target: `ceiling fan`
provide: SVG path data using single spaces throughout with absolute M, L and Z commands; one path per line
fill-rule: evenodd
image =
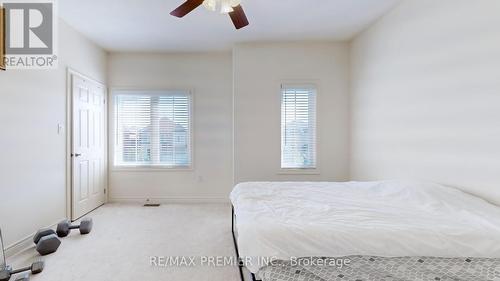
M 172 15 L 181 18 L 203 4 L 207 9 L 211 11 L 215 11 L 219 8 L 222 14 L 229 14 L 229 15 L 236 29 L 240 29 L 248 25 L 249 23 L 244 11 L 241 5 L 241 0 L 186 0 L 184 3 L 170 13 Z

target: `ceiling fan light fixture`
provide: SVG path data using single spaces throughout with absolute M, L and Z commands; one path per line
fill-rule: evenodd
M 234 11 L 233 7 L 235 7 L 241 4 L 241 0 L 203 0 L 203 5 L 207 10 L 211 11 L 215 11 L 220 9 L 220 13 L 225 14 L 226 14 L 230 13 Z
M 220 12 L 223 14 L 227 14 L 233 11 L 233 9 L 231 5 L 231 0 L 221 0 L 221 7 Z
M 212 11 L 216 11 L 217 7 L 217 0 L 205 0 L 203 3 L 203 5 L 207 10 Z
M 221 13 L 226 14 L 230 17 L 232 22 L 236 29 L 240 29 L 249 25 L 249 22 L 243 9 L 241 5 L 241 0 L 184 0 L 186 1 L 169 13 L 174 17 L 182 18 L 197 8 L 202 5 L 207 9 L 211 11 L 216 11 L 220 9 Z

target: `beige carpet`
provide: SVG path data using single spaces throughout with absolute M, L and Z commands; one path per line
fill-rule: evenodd
M 155 267 L 150 265 L 150 256 L 235 256 L 231 233 L 231 211 L 229 205 L 207 204 L 165 205 L 155 208 L 121 204 L 108 204 L 98 209 L 89 215 L 94 219 L 94 230 L 88 235 L 80 235 L 77 230 L 62 240 L 62 244 L 57 252 L 41 258 L 46 262 L 45 271 L 32 277 L 32 281 L 100 281 L 173 280 L 177 281 L 188 280 L 239 280 L 238 269 L 234 266 L 214 267 L 197 265 L 193 267 Z M 25 251 L 9 260 L 9 263 L 21 266 L 26 265 L 35 259 L 40 258 L 33 248 Z

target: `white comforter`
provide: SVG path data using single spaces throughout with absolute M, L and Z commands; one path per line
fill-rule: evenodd
M 500 258 L 500 208 L 485 201 L 455 189 L 435 184 L 388 181 L 386 182 L 350 182 L 346 183 L 318 182 L 252 182 L 238 184 L 231 193 L 231 200 L 235 209 L 239 251 L 242 257 L 254 258 L 253 262 L 247 263 L 248 270 L 256 273 L 262 265 L 254 257 L 270 257 L 287 260 L 293 257 L 339 257 L 353 255 L 366 255 L 390 257 L 413 256 L 457 257 L 483 257 Z

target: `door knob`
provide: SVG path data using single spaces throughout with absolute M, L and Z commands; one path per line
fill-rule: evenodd
M 79 153 L 76 153 L 72 155 L 75 157 L 79 157 L 83 154 Z

